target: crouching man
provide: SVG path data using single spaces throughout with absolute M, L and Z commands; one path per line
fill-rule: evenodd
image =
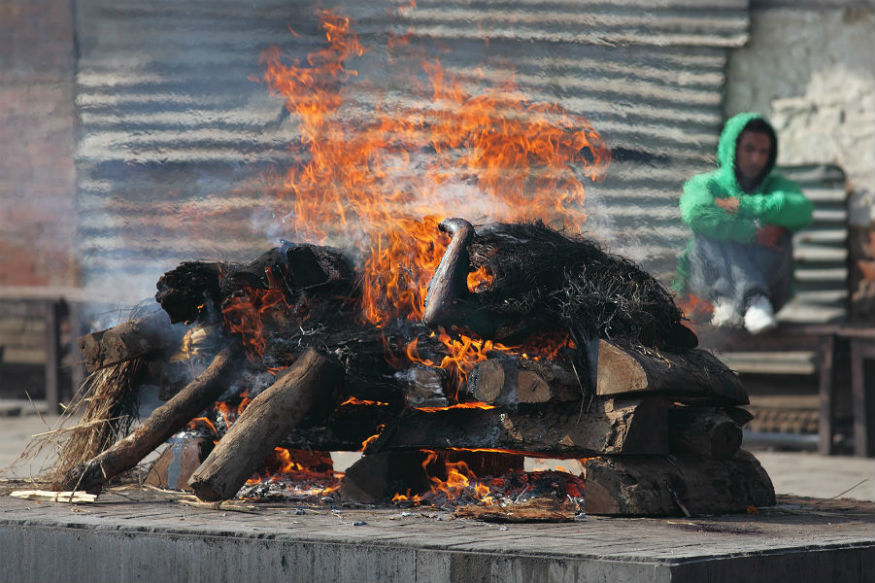
M 692 177 L 685 185 L 679 202 L 682 219 L 693 230 L 693 236 L 679 263 L 679 287 L 713 304 L 712 326 L 743 326 L 753 335 L 776 327 L 775 313 L 790 298 L 793 270 L 791 233 L 811 223 L 813 205 L 793 182 L 773 171 L 777 155 L 777 139 L 773 128 L 762 116 L 752 113 L 741 113 L 729 119 L 720 136 L 717 155 L 719 169 Z

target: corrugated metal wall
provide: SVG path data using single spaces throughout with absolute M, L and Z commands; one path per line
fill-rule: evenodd
M 80 0 L 75 4 L 79 54 L 77 107 L 82 127 L 77 149 L 79 246 L 85 284 L 92 289 L 123 290 L 129 299 L 151 295 L 156 277 L 185 258 L 250 259 L 271 244 L 260 217 L 267 176 L 290 162 L 287 146 L 297 134 L 284 112 L 281 101 L 249 78 L 260 76 L 259 54 L 271 44 L 302 57 L 323 42 L 314 4 L 295 0 L 136 2 L 129 0 Z M 679 220 L 676 201 L 685 178 L 712 167 L 722 117 L 721 100 L 728 49 L 744 43 L 749 25 L 746 0 L 624 0 L 609 2 L 510 0 L 505 2 L 419 1 L 415 8 L 383 0 L 363 6 L 357 2 L 341 9 L 352 17 L 363 42 L 380 48 L 390 35 L 411 33 L 410 54 L 437 54 L 448 71 L 464 74 L 483 64 L 488 79 L 511 75 L 534 100 L 559 103 L 571 112 L 587 116 L 614 152 L 614 162 L 604 183 L 587 184 L 588 229 L 614 250 L 632 256 L 659 275 L 668 275 L 688 233 Z M 404 85 L 383 70 L 387 64 L 379 49 L 364 55 L 355 67 L 372 81 L 373 95 L 360 95 L 363 102 L 391 92 L 395 100 L 414 99 Z

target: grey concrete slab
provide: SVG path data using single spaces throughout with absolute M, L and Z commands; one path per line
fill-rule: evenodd
M 854 581 L 875 580 L 875 505 L 863 502 L 781 498 L 781 505 L 752 515 L 650 519 L 591 518 L 571 523 L 495 524 L 453 519 L 448 513 L 417 511 L 403 518 L 397 509 L 363 510 L 317 508 L 299 516 L 292 507 L 259 504 L 246 512 L 189 506 L 143 491 L 127 491 L 125 500 L 110 492 L 94 504 L 67 505 L 0 497 L 0 535 L 5 581 L 183 581 L 187 582 L 300 581 L 315 583 L 326 581 L 437 582 L 494 581 L 528 583 L 532 581 L 735 581 L 779 579 Z

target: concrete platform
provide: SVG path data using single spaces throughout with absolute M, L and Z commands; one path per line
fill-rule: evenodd
M 609 581 L 613 583 L 645 581 L 875 581 L 875 505 L 850 499 L 833 501 L 782 497 L 778 506 L 755 514 L 713 517 L 630 519 L 589 518 L 571 523 L 496 524 L 453 518 L 448 512 L 316 508 L 300 512 L 290 505 L 251 505 L 216 508 L 183 504 L 149 491 L 134 490 L 103 495 L 97 503 L 76 505 L 22 500 L 0 495 L 0 548 L 3 570 L 0 579 L 7 582 L 54 581 L 125 582 L 130 581 L 209 582 L 275 581 L 328 582 L 462 582 Z

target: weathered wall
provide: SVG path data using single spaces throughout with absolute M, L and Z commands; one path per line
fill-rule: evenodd
M 71 0 L 0 0 L 0 137 L 0 257 L 0 286 L 73 285 L 76 278 L 73 248 L 75 231 L 75 171 L 73 159 L 74 121 L 73 103 L 75 56 Z
M 854 191 L 851 220 L 854 225 L 868 225 L 873 218 L 873 203 L 875 199 L 875 50 L 875 9 L 857 6 L 846 8 L 812 9 L 772 9 L 756 10 L 752 12 L 750 41 L 745 47 L 735 50 L 730 57 L 726 109 L 727 115 L 749 110 L 763 112 L 771 118 L 780 136 L 779 164 L 834 162 L 843 167 Z
M 871 2 L 792 3 L 760 0 L 752 2 L 750 42 L 742 48 L 731 52 L 725 110 L 727 116 L 750 110 L 762 112 L 773 120 L 780 141 L 779 164 L 837 163 L 845 170 L 851 190 L 849 221 L 850 232 L 852 312 L 858 317 L 869 317 L 873 314 L 875 237 L 871 234 L 875 221 L 875 5 Z

